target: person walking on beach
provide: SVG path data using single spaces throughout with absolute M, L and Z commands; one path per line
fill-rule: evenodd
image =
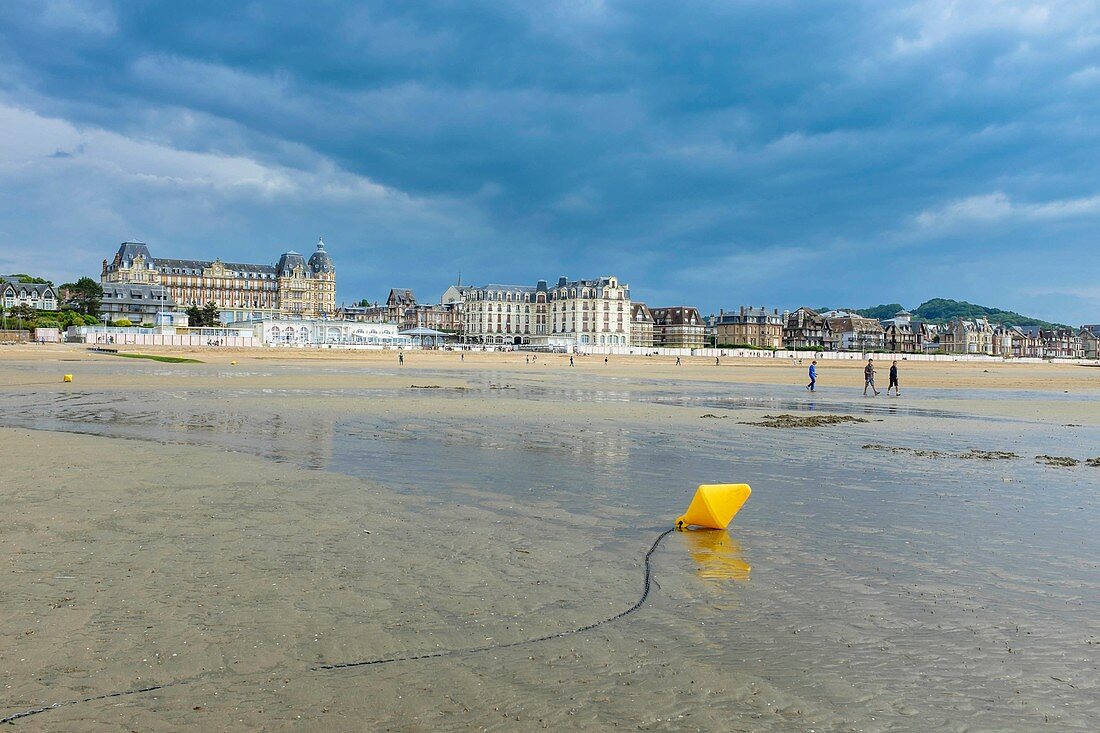
M 810 381 L 806 388 L 813 393 L 816 389 L 816 379 L 817 373 L 816 364 L 816 360 L 813 360 L 809 367 L 809 372 L 808 372 Z
M 681 364 L 681 360 L 679 356 L 677 356 L 676 359 L 675 365 L 680 366 Z
M 894 359 L 889 371 L 889 385 L 887 391 L 887 395 L 890 396 L 890 390 L 893 389 L 897 392 L 895 396 L 900 396 L 900 388 L 898 380 L 898 368 L 897 361 Z
M 865 379 L 864 396 L 867 396 L 867 387 L 871 388 L 876 397 L 879 393 L 875 387 L 874 380 L 875 371 L 873 361 L 873 359 L 869 359 L 864 371 Z
M 719 367 L 720 363 L 719 357 L 716 357 L 715 363 L 717 367 L 718 365 Z
M 574 357 L 571 355 L 570 354 L 569 361 L 569 366 L 572 367 L 574 366 Z
M 403 365 L 404 361 L 404 359 L 403 352 L 399 352 L 399 365 Z

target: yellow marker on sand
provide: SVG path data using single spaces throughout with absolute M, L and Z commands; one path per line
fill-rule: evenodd
M 686 512 L 676 520 L 676 528 L 681 530 L 689 526 L 695 526 L 714 529 L 725 529 L 749 497 L 752 489 L 746 484 L 704 484 L 699 486 Z
M 69 383 L 73 381 L 73 375 L 71 374 L 65 374 L 63 377 L 63 382 L 68 383 Z

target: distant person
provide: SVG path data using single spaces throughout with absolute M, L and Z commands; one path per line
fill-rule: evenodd
M 570 354 L 569 361 L 569 366 L 572 367 L 574 366 L 574 357 L 571 355 Z
M 718 366 L 720 365 L 720 361 L 719 357 L 716 357 L 715 361 L 715 365 Z
M 817 375 L 816 360 L 813 360 L 810 365 L 808 373 L 809 375 L 809 384 L 807 385 L 807 389 L 812 392 L 816 391 L 816 379 Z
M 894 389 L 896 392 L 895 396 L 900 396 L 900 388 L 898 380 L 898 364 L 897 360 L 894 360 L 889 371 L 889 385 L 887 391 L 887 395 L 890 396 L 890 390 Z
M 873 359 L 869 359 L 864 371 L 865 379 L 864 395 L 865 397 L 869 386 L 872 390 L 876 397 L 879 393 L 875 387 L 874 379 L 875 377 L 875 371 Z
M 606 355 L 604 361 L 605 365 L 608 364 L 608 358 Z
M 463 362 L 464 362 L 464 352 L 460 352 L 460 361 Z
M 399 352 L 399 365 L 403 365 L 404 361 L 404 357 L 403 352 Z
M 681 358 L 678 356 L 677 355 L 675 365 L 680 366 L 681 364 Z
M 530 364 L 530 356 L 528 355 L 529 356 L 525 356 L 525 362 L 526 364 Z

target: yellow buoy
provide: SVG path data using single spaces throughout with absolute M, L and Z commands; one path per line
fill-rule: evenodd
M 751 494 L 751 488 L 746 484 L 704 484 L 699 486 L 686 512 L 676 520 L 676 529 L 682 529 L 688 526 L 696 526 L 715 529 L 725 529 Z
M 235 360 L 234 360 L 230 362 L 232 366 L 233 365 L 237 365 L 238 362 Z
M 69 383 L 73 381 L 73 375 L 71 374 L 65 374 L 63 377 L 63 382 L 68 383 Z

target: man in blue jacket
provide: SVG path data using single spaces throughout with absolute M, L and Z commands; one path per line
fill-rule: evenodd
M 810 381 L 808 385 L 807 384 L 807 389 L 812 392 L 815 391 L 816 379 L 817 374 L 816 365 L 816 360 L 813 360 L 809 368 L 809 377 Z

